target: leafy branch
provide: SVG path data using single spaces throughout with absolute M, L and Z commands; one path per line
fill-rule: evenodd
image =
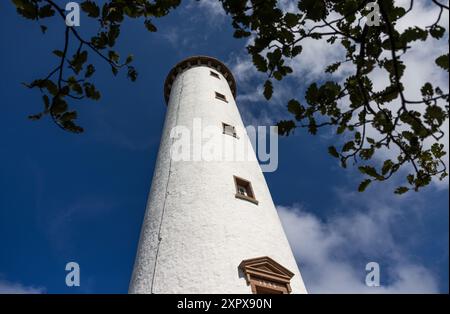
M 236 38 L 253 36 L 253 42 L 246 47 L 257 70 L 268 75 L 264 87 L 264 96 L 269 100 L 272 96 L 274 88 L 273 80 L 280 81 L 294 71 L 286 64 L 288 59 L 301 58 L 304 39 L 325 40 L 331 45 L 340 44 L 346 51 L 345 60 L 337 60 L 326 68 L 324 72 L 333 73 L 345 62 L 353 63 L 355 72 L 342 80 L 311 84 L 305 93 L 306 105 L 295 99 L 289 101 L 287 108 L 294 119 L 280 121 L 278 125 L 280 134 L 287 136 L 297 129 L 306 128 L 313 136 L 322 127 L 333 127 L 346 141 L 339 150 L 333 146 L 329 148 L 329 153 L 340 160 L 341 164 L 345 169 L 350 159 L 355 164 L 362 163 L 358 169 L 368 177 L 358 187 L 363 192 L 371 182 L 388 180 L 401 169 L 410 169 L 406 179 L 409 185 L 397 188 L 396 193 L 401 194 L 411 189 L 416 191 L 429 184 L 434 177 L 441 180 L 447 176 L 444 146 L 440 141 L 444 138 L 443 126 L 449 115 L 449 93 L 427 82 L 421 89 L 422 99 L 407 99 L 402 81 L 406 66 L 401 59 L 411 48 L 411 44 L 416 41 L 425 41 L 430 36 L 436 40 L 443 40 L 446 30 L 439 23 L 444 10 L 449 10 L 446 5 L 433 1 L 440 9 L 435 23 L 425 28 L 411 27 L 400 33 L 395 28 L 396 22 L 410 12 L 415 3 L 411 0 L 407 9 L 395 5 L 393 0 L 379 0 L 380 14 L 380 27 L 368 27 L 364 20 L 369 12 L 366 6 L 369 1 L 340 1 L 306 0 L 298 2 L 299 13 L 284 12 L 280 9 L 276 0 L 262 1 L 253 0 L 245 4 L 230 0 L 221 0 L 225 9 L 232 17 Z M 378 68 L 388 72 L 390 84 L 380 91 L 374 89 L 370 74 Z M 377 151 L 384 149 L 398 152 L 396 158 L 386 160 L 378 167 L 368 164 Z M 435 59 L 435 64 L 448 72 L 449 52 Z M 375 131 L 376 136 L 368 137 L 368 128 Z
M 119 53 L 113 49 L 120 34 L 121 24 L 125 18 L 144 18 L 144 24 L 148 31 L 154 32 L 158 29 L 152 22 L 151 17 L 159 18 L 166 15 L 180 4 L 181 0 L 157 0 L 153 1 L 133 0 L 126 1 L 118 0 L 110 0 L 104 3 L 101 8 L 93 1 L 86 0 L 81 3 L 81 9 L 88 17 L 97 21 L 99 25 L 99 31 L 88 40 L 82 37 L 75 27 L 66 26 L 66 11 L 53 0 L 11 0 L 17 9 L 18 14 L 27 19 L 34 20 L 38 22 L 42 32 L 46 34 L 47 28 L 43 23 L 45 19 L 59 16 L 65 28 L 63 50 L 53 50 L 54 55 L 59 59 L 56 67 L 46 76 L 24 85 L 30 88 L 38 88 L 42 93 L 44 107 L 41 112 L 28 116 L 33 120 L 37 120 L 46 115 L 50 115 L 53 121 L 63 130 L 75 133 L 82 133 L 84 129 L 75 123 L 78 115 L 76 110 L 70 110 L 68 100 L 78 101 L 87 98 L 93 100 L 100 100 L 101 94 L 92 81 L 96 69 L 94 64 L 89 62 L 89 53 L 93 53 L 110 66 L 113 76 L 117 75 L 120 69 L 125 68 L 128 78 L 132 81 L 136 81 L 138 73 L 132 64 L 133 54 L 121 60 Z M 72 46 L 77 47 L 72 56 L 69 51 Z
M 417 191 L 430 183 L 433 178 L 443 179 L 448 175 L 444 158 L 446 153 L 441 142 L 444 136 L 443 125 L 448 121 L 450 96 L 444 87 L 434 86 L 428 82 L 421 87 L 421 99 L 408 99 L 402 80 L 407 66 L 402 59 L 411 51 L 413 42 L 431 40 L 449 40 L 441 21 L 443 13 L 449 10 L 448 6 L 436 0 L 431 3 L 439 9 L 435 22 L 427 27 L 412 26 L 399 33 L 395 24 L 413 10 L 415 0 L 410 0 L 407 7 L 396 6 L 393 0 L 377 0 L 380 10 L 380 26 L 366 26 L 365 19 L 370 12 L 367 6 L 369 0 L 344 0 L 340 1 L 310 0 L 298 1 L 298 12 L 285 12 L 280 9 L 280 0 L 219 0 L 231 18 L 235 38 L 253 37 L 253 41 L 246 48 L 257 70 L 267 75 L 263 95 L 270 100 L 274 91 L 274 81 L 280 81 L 294 72 L 287 61 L 302 57 L 304 40 L 325 40 L 332 48 L 339 46 L 346 52 L 344 60 L 337 60 L 323 69 L 325 73 L 334 73 L 345 63 L 353 66 L 354 71 L 342 79 L 310 84 L 305 95 L 305 104 L 296 99 L 289 100 L 287 107 L 293 118 L 278 122 L 279 134 L 287 136 L 297 129 L 306 129 L 315 136 L 321 128 L 331 127 L 345 140 L 341 147 L 329 147 L 329 153 L 340 160 L 341 165 L 346 168 L 350 161 L 367 177 L 358 188 L 363 191 L 374 181 L 387 181 L 402 168 L 408 171 L 406 178 L 408 185 L 399 187 L 395 193 L 402 194 L 411 189 Z M 43 92 L 44 111 L 29 117 L 37 120 L 48 113 L 58 126 L 65 130 L 78 133 L 84 130 L 73 122 L 77 117 L 77 111 L 70 111 L 67 100 L 79 101 L 87 98 L 98 100 L 101 95 L 91 80 L 95 70 L 94 64 L 88 62 L 89 53 L 96 55 L 110 66 L 114 76 L 123 68 L 127 68 L 127 75 L 133 82 L 138 75 L 132 64 L 132 55 L 121 61 L 118 53 L 112 49 L 120 33 L 120 26 L 125 18 L 143 18 L 145 27 L 152 32 L 157 30 L 151 19 L 166 15 L 180 4 L 181 0 L 110 0 L 105 2 L 101 8 L 93 1 L 85 0 L 81 5 L 83 12 L 99 23 L 99 31 L 90 40 L 83 38 L 74 27 L 65 27 L 64 49 L 52 51 L 59 59 L 57 65 L 46 77 L 35 80 L 26 86 L 39 89 Z M 48 29 L 42 21 L 57 14 L 65 21 L 65 11 L 52 0 L 12 0 L 19 14 L 28 19 L 37 21 L 43 33 Z M 379 68 L 389 75 L 389 82 L 381 91 L 374 88 L 371 76 Z M 396 156 L 379 164 L 373 161 L 375 153 L 382 150 L 391 150 Z M 434 64 L 449 73 L 449 55 L 448 50 L 445 54 L 435 57 Z M 78 47 L 74 52 L 70 52 L 71 40 L 76 42 Z

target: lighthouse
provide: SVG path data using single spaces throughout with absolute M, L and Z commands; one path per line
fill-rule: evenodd
M 307 293 L 298 267 L 280 221 L 263 173 L 253 150 L 239 151 L 251 146 L 249 137 L 244 127 L 236 102 L 236 83 L 232 73 L 225 64 L 215 58 L 204 56 L 193 56 L 182 61 L 173 67 L 165 80 L 164 93 L 167 110 L 163 131 L 149 195 L 132 276 L 129 288 L 129 293 L 189 293 L 196 294 L 213 293 L 228 294 L 235 293 L 274 294 Z M 225 154 L 234 149 L 233 156 L 248 155 L 254 158 L 241 159 L 225 158 L 195 158 L 197 148 L 205 139 L 196 140 L 195 134 L 198 128 L 209 128 L 209 143 L 218 144 Z M 180 139 L 181 134 L 185 134 L 191 149 L 184 156 L 190 158 L 174 158 L 178 150 L 174 148 Z M 185 132 L 173 131 L 182 128 Z

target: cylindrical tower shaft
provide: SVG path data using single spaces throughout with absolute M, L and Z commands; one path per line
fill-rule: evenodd
M 199 160 L 195 158 L 197 127 L 216 127 L 219 134 L 212 135 L 208 142 L 221 141 L 224 150 L 241 149 L 243 143 L 250 143 L 235 102 L 236 85 L 233 76 L 224 64 L 214 58 L 198 56 L 186 59 L 173 68 L 166 81 L 165 92 L 168 108 L 142 230 L 132 278 L 129 289 L 131 293 L 306 293 L 302 278 L 283 230 L 260 166 L 256 160 L 239 161 L 233 160 Z M 180 126 L 189 131 L 191 147 L 190 154 L 191 160 L 179 160 L 174 157 L 174 146 L 181 135 L 173 131 Z

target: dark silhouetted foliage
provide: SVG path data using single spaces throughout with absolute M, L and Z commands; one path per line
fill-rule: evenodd
M 293 99 L 288 102 L 287 109 L 292 115 L 292 119 L 278 122 L 280 135 L 290 135 L 295 129 L 304 128 L 314 135 L 323 127 L 334 127 L 337 134 L 347 140 L 339 147 L 329 147 L 329 153 L 339 160 L 344 169 L 350 161 L 361 164 L 358 169 L 367 177 L 359 186 L 359 191 L 364 191 L 372 181 L 386 181 L 401 169 L 412 169 L 406 177 L 407 185 L 397 188 L 395 192 L 401 194 L 412 189 L 416 191 L 430 183 L 433 178 L 443 179 L 448 174 L 443 158 L 446 154 L 440 141 L 445 135 L 442 128 L 449 115 L 449 94 L 443 91 L 447 86 L 441 87 L 426 83 L 421 89 L 422 99 L 410 99 L 405 95 L 402 80 L 406 66 L 402 59 L 411 49 L 413 41 L 423 41 L 430 37 L 436 40 L 444 40 L 446 29 L 439 24 L 443 13 L 450 8 L 436 0 L 429 4 L 439 7 L 439 13 L 434 23 L 424 28 L 410 27 L 400 33 L 396 28 L 397 21 L 412 11 L 415 2 L 410 0 L 408 8 L 397 6 L 393 0 L 378 0 L 380 26 L 367 26 L 365 20 L 370 11 L 366 5 L 371 1 L 353 0 L 298 0 L 298 12 L 285 12 L 279 8 L 279 0 L 208 0 L 221 2 L 225 11 L 231 16 L 235 38 L 254 37 L 247 49 L 257 70 L 268 75 L 264 85 L 264 97 L 269 100 L 274 92 L 273 80 L 280 81 L 294 71 L 287 64 L 287 60 L 302 57 L 302 42 L 307 39 L 326 41 L 332 50 L 334 45 L 341 45 L 346 51 L 345 60 L 337 60 L 323 68 L 324 73 L 334 73 L 343 63 L 352 64 L 354 71 L 343 80 L 312 83 L 307 89 L 305 97 L 306 103 Z M 181 0 L 108 0 L 100 7 L 93 1 L 83 1 L 80 6 L 87 16 L 98 21 L 100 29 L 98 34 L 87 40 L 81 37 L 74 27 L 66 27 L 64 48 L 53 52 L 59 60 L 58 66 L 46 76 L 26 85 L 31 88 L 39 88 L 43 93 L 44 111 L 29 118 L 38 119 L 48 113 L 60 127 L 70 132 L 82 132 L 82 128 L 74 123 L 78 113 L 70 110 L 67 100 L 89 98 L 96 100 L 100 98 L 100 93 L 90 79 L 95 71 L 95 66 L 88 61 L 91 54 L 97 54 L 110 65 L 114 76 L 122 68 L 126 68 L 128 77 L 133 81 L 138 77 L 130 55 L 123 61 L 113 48 L 120 33 L 120 26 L 125 18 L 143 18 L 145 27 L 151 32 L 157 31 L 151 19 L 165 16 L 180 4 Z M 54 0 L 12 0 L 19 14 L 28 19 L 37 20 L 43 32 L 47 29 L 45 19 L 58 15 L 65 19 L 65 12 Z M 382 90 L 375 90 L 370 75 L 378 67 L 387 72 L 390 83 Z M 396 153 L 396 157 L 377 164 L 372 157 L 380 149 L 388 149 Z M 443 71 L 449 71 L 449 52 L 441 56 L 430 56 Z M 73 54 L 68 51 L 68 40 L 79 41 L 79 47 Z M 376 136 L 368 137 L 368 128 L 374 131 Z M 70 74 L 65 72 L 68 66 Z

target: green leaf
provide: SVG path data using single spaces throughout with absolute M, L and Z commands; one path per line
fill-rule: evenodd
M 118 37 L 120 33 L 120 26 L 118 25 L 111 25 L 107 37 L 107 42 L 108 46 L 113 47 L 115 44 L 116 40 Z
M 298 55 L 302 52 L 302 46 L 295 46 L 294 48 L 293 46 L 291 53 L 292 57 L 296 57 Z
M 425 118 L 425 122 L 430 125 L 434 125 L 441 126 L 445 120 L 446 120 L 447 116 L 445 112 L 440 106 L 437 105 L 427 106 L 424 117 Z
M 258 54 L 253 54 L 252 57 L 253 63 L 258 71 L 262 72 L 266 72 L 268 70 L 267 63 L 265 59 L 265 58 Z
M 343 124 L 339 125 L 339 126 L 336 131 L 336 134 L 341 134 L 345 131 L 347 127 L 346 124 Z
M 28 19 L 34 20 L 38 18 L 38 7 L 32 1 L 28 0 L 13 0 L 13 3 L 16 5 L 17 11 L 19 14 Z
M 317 103 L 318 99 L 319 92 L 318 91 L 317 85 L 318 84 L 314 83 L 310 85 L 306 92 L 305 98 L 309 104 L 313 105 Z
M 291 28 L 296 26 L 298 24 L 299 18 L 296 14 L 290 13 L 286 13 L 284 17 L 284 20 L 287 26 Z
M 90 98 L 94 100 L 99 100 L 101 96 L 100 92 L 99 92 L 93 84 L 89 83 L 84 83 L 84 86 L 86 97 Z
M 330 65 L 326 68 L 325 72 L 329 73 L 333 73 L 338 69 L 341 64 L 341 62 L 338 62 L 334 63 Z
M 138 73 L 137 72 L 134 67 L 131 67 L 131 65 L 128 69 L 127 76 L 132 82 L 136 81 Z
M 399 187 L 395 190 L 395 194 L 399 194 L 400 195 L 405 193 L 409 191 L 409 188 L 405 187 L 401 186 L 403 187 Z
M 432 146 L 431 150 L 433 155 L 436 157 L 434 158 L 441 158 L 445 156 L 446 154 L 446 152 L 444 150 L 444 146 L 443 144 L 435 143 Z
M 373 144 L 375 144 L 375 140 L 373 138 L 367 137 L 366 139 L 368 143 Z
M 128 56 L 126 60 L 125 64 L 128 64 L 132 62 L 134 57 L 132 54 Z
M 86 69 L 85 76 L 85 78 L 88 78 L 92 76 L 95 71 L 95 67 L 91 64 L 89 64 Z
M 367 179 L 363 181 L 362 181 L 359 186 L 358 189 L 359 192 L 364 192 L 368 186 L 369 186 L 372 181 L 373 180 Z
M 306 17 L 314 21 L 319 21 L 322 19 L 326 18 L 327 14 L 327 10 L 326 1 L 322 0 L 303 0 L 298 2 L 298 8 L 302 11 L 306 13 Z
M 273 94 L 273 85 L 271 81 L 267 79 L 264 85 L 264 95 L 267 100 L 270 100 Z
M 400 40 L 405 42 L 407 43 L 418 40 L 424 41 L 427 39 L 428 33 L 427 31 L 420 28 L 416 26 L 415 28 L 411 27 L 407 29 L 401 34 L 400 39 Z
M 39 120 L 42 116 L 44 114 L 40 113 L 39 114 L 29 115 L 28 118 L 29 119 L 33 121 Z
M 330 146 L 328 149 L 329 154 L 333 156 L 334 157 L 339 158 L 340 156 L 337 150 L 334 146 Z
M 51 108 L 51 112 L 54 114 L 60 114 L 66 111 L 68 106 L 65 100 L 59 97 L 54 97 L 53 100 Z
M 373 155 L 375 151 L 373 146 L 369 148 L 367 148 L 361 149 L 360 154 L 359 152 L 360 157 L 364 160 L 369 160 Z
M 403 62 L 398 60 L 396 64 L 392 59 L 390 60 L 386 60 L 383 65 L 386 70 L 388 71 L 392 78 L 395 74 L 396 69 L 400 77 L 402 77 L 406 68 L 406 67 Z M 397 69 L 396 67 L 397 64 Z
M 347 152 L 355 148 L 354 141 L 350 141 L 348 142 L 343 146 L 342 151 L 343 152 Z
M 447 55 L 443 55 L 437 58 L 435 61 L 437 65 L 447 71 L 449 71 L 449 54 L 445 54 Z
M 83 92 L 83 90 L 81 86 L 78 82 L 75 77 L 74 78 L 73 76 L 68 79 L 68 84 L 70 88 L 78 94 L 81 95 Z
M 386 175 L 392 168 L 394 164 L 392 161 L 393 160 L 386 160 L 383 165 L 382 170 L 382 175 Z
M 47 95 L 43 95 L 42 99 L 43 97 L 43 100 L 45 109 L 48 109 L 50 104 L 50 101 L 48 96 Z
M 66 112 L 61 116 L 60 121 L 66 121 L 73 120 L 77 118 L 77 112 L 75 111 L 71 111 L 73 112 Z
M 66 96 L 65 95 L 69 94 L 70 90 L 69 86 L 65 86 L 61 88 L 60 91 L 60 95 Z
M 144 23 L 144 24 L 148 31 L 152 32 L 156 32 L 157 30 L 156 26 L 153 24 L 152 23 L 150 20 L 146 20 Z
M 61 122 L 63 128 L 68 131 L 74 133 L 81 133 L 85 130 L 79 126 L 75 124 L 73 120 L 68 120 L 64 121 L 60 121 L 60 124 Z
M 53 53 L 54 54 L 58 57 L 61 57 L 59 58 L 63 57 L 64 53 L 62 51 L 58 50 L 54 50 Z
M 429 32 L 432 37 L 436 39 L 440 39 L 444 36 L 445 32 L 445 28 L 439 25 L 434 25 L 430 28 Z
M 361 166 L 357 169 L 359 169 L 361 173 L 366 174 L 373 177 L 378 178 L 380 177 L 375 168 L 370 166 Z
M 302 119 L 305 112 L 305 108 L 296 100 L 295 99 L 291 99 L 288 103 L 288 111 L 294 115 L 297 121 Z
M 53 82 L 49 80 L 46 80 L 44 83 L 45 87 L 52 95 L 56 95 L 58 93 L 58 89 L 57 85 Z
M 432 97 L 434 94 L 434 92 L 433 87 L 431 83 L 428 82 L 424 84 L 421 89 L 422 96 L 426 97 L 428 96 Z
M 83 1 L 85 2 L 81 3 L 81 9 L 88 14 L 89 17 L 97 18 L 100 14 L 100 9 L 94 1 Z
M 39 18 L 45 18 L 53 16 L 55 13 L 54 8 L 53 10 L 52 5 L 48 4 L 43 6 L 39 9 Z
M 278 130 L 278 134 L 282 136 L 288 136 L 296 127 L 295 122 L 291 120 L 283 120 L 277 123 Z
M 31 1 L 23 0 L 12 0 L 13 4 L 15 5 L 17 9 L 23 9 L 26 4 L 26 2 L 30 2 Z
M 70 62 L 70 64 L 75 73 L 78 74 L 81 70 L 82 69 L 85 62 L 87 61 L 88 53 L 85 49 L 84 51 L 75 53 L 75 54 Z
M 115 51 L 111 50 L 108 52 L 108 56 L 110 60 L 116 63 L 118 62 L 120 57 L 118 53 Z
M 102 32 L 98 35 L 100 36 L 95 36 L 91 38 L 91 42 L 94 47 L 98 49 L 103 49 L 107 46 L 106 45 L 110 43 L 110 37 L 104 32 Z
M 279 71 L 275 71 L 274 73 L 273 71 L 273 76 L 276 80 L 281 81 L 283 77 L 282 73 Z

